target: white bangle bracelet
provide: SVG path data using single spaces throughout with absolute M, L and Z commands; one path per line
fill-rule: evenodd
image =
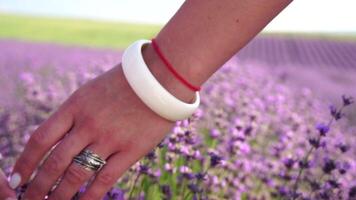
M 191 104 L 182 101 L 178 99 L 171 94 L 161 85 L 150 71 L 145 62 L 142 55 L 142 46 L 146 44 L 150 44 L 152 42 L 149 40 L 138 40 L 132 44 L 124 51 L 121 62 L 124 74 L 129 84 L 137 95 L 149 108 L 162 117 L 171 121 L 175 121 L 185 119 L 192 115 L 198 107 L 200 103 L 200 96 L 198 90 L 195 94 L 195 101 Z

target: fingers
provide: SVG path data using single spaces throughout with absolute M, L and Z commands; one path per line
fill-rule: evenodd
M 44 122 L 40 125 L 32 135 L 26 145 L 24 150 L 16 162 L 12 174 L 10 181 L 10 187 L 15 188 L 27 182 L 33 172 L 39 164 L 43 157 L 50 149 L 54 145 L 59 141 L 68 130 L 72 127 L 73 121 L 73 116 L 68 106 L 69 100 L 64 104 L 53 114 Z
M 12 200 L 10 199 L 13 198 L 13 200 L 17 199 L 16 198 L 15 192 L 9 187 L 8 183 L 4 174 L 0 169 L 0 199 L 8 200 Z
M 98 200 L 102 198 L 110 189 L 116 182 L 119 177 L 134 163 L 140 158 L 140 156 L 136 156 L 128 151 L 120 152 L 112 155 L 108 160 L 106 165 L 101 169 L 83 195 L 80 199 L 83 200 Z
M 76 163 L 72 163 L 68 168 L 65 173 L 65 174 L 59 184 L 54 191 L 50 194 L 50 199 L 71 199 L 74 195 L 86 181 L 87 181 L 94 175 L 94 171 L 89 171 L 84 168 Z M 107 148 L 104 143 L 104 145 L 99 143 L 96 143 L 86 147 L 90 150 L 96 154 L 98 154 L 101 158 L 105 160 L 109 157 L 111 153 L 113 148 Z
M 41 166 L 33 180 L 30 183 L 24 195 L 25 198 L 34 199 L 44 199 L 45 196 L 51 189 L 55 184 L 60 176 L 65 172 L 66 168 L 71 164 L 72 158 L 80 152 L 84 148 L 90 143 L 90 139 L 87 136 L 88 133 L 84 131 L 77 128 L 74 128 L 53 150 Z

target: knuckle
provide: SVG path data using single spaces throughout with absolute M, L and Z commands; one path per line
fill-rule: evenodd
M 85 120 L 87 129 L 95 132 L 100 130 L 99 126 L 98 125 L 98 119 L 96 117 L 88 115 Z
M 66 174 L 65 179 L 70 185 L 76 185 L 74 186 L 80 185 L 86 181 L 88 175 L 87 174 L 84 170 L 76 166 L 70 166 Z
M 86 121 L 85 122 L 79 125 L 78 126 L 78 127 L 76 131 L 76 135 L 77 134 L 81 136 L 85 136 L 87 137 L 89 133 L 91 133 L 95 131 L 94 128 L 93 124 L 92 123 L 94 122 L 89 121 L 91 122 Z
M 90 81 L 86 83 L 81 87 L 73 92 L 71 96 L 67 99 L 66 103 L 70 105 L 73 109 L 80 107 L 81 105 L 87 101 L 88 97 L 88 91 L 86 90 L 87 86 Z
M 72 103 L 80 103 L 78 102 L 82 99 L 81 98 L 85 97 L 85 95 L 81 89 L 78 89 L 74 91 L 68 100 L 69 101 Z
M 30 146 L 35 147 L 33 148 L 44 146 L 46 143 L 47 136 L 46 131 L 42 131 L 43 127 L 39 127 L 32 135 L 30 138 L 29 142 Z
M 75 134 L 77 134 L 82 137 L 93 139 L 99 134 L 101 133 L 101 131 L 100 127 L 97 122 L 97 120 L 92 117 L 86 117 L 86 118 L 83 123 L 82 122 L 80 126 L 79 124 Z
M 102 171 L 102 173 L 100 173 L 96 178 L 96 182 L 97 180 L 99 184 L 102 185 L 108 186 L 114 184 L 114 183 L 116 180 L 116 179 L 112 173 L 107 171 Z
M 61 168 L 62 170 L 64 160 L 60 154 L 56 153 L 54 153 L 54 154 L 50 156 L 48 160 L 47 160 L 43 166 L 43 169 L 45 173 L 51 175 L 55 175 L 61 172 Z
M 65 104 L 67 107 L 67 108 L 71 110 L 72 109 L 78 108 L 78 105 L 80 105 L 80 102 L 81 98 L 79 92 L 79 90 L 76 90 L 67 100 L 65 103 Z
M 80 127 L 75 129 L 77 130 L 72 131 L 75 132 L 73 133 L 80 137 L 88 141 L 88 142 L 92 140 L 96 139 L 95 130 L 91 129 L 91 127 L 90 127 L 86 124 L 84 125 L 77 125 Z

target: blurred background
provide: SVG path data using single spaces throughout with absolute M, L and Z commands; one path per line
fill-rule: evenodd
M 229 197 L 238 199 L 248 191 L 252 190 L 258 199 L 266 199 L 265 191 L 272 191 L 278 187 L 267 180 L 266 174 L 276 177 L 284 166 L 293 171 L 293 167 L 269 163 L 286 157 L 300 159 L 306 143 L 317 121 L 328 119 L 328 105 L 340 104 L 341 95 L 356 96 L 356 0 L 295 0 L 256 37 L 226 63 L 226 70 L 219 70 L 210 84 L 207 84 L 203 99 L 203 123 L 210 124 L 201 131 L 212 134 L 206 147 L 228 146 L 221 141 L 212 143 L 217 132 L 209 131 L 213 120 L 223 135 L 220 125 L 239 123 L 236 127 L 249 126 L 245 129 L 250 135 L 260 135 L 240 148 L 241 158 L 245 158 L 249 166 L 244 168 L 236 164 L 237 168 L 231 171 L 233 177 L 239 177 L 238 184 Z M 153 38 L 184 2 L 183 0 L 62 0 L 0 0 L 0 165 L 8 174 L 15 158 L 22 149 L 32 131 L 80 85 L 120 62 L 122 51 L 132 42 L 141 38 Z M 336 129 L 338 141 L 347 141 L 351 143 L 355 140 L 356 106 L 350 106 L 345 112 L 345 127 Z M 351 199 L 356 198 L 355 170 L 352 174 L 344 179 L 342 183 L 348 185 L 343 194 Z M 343 155 L 350 169 L 356 169 L 355 154 L 356 150 L 352 149 L 348 155 Z M 261 181 L 257 188 L 244 182 L 251 176 L 251 172 L 264 175 L 256 178 Z M 267 163 L 265 149 L 270 146 L 263 142 L 275 139 L 277 144 L 272 143 L 271 158 Z M 217 95 L 209 91 L 223 91 L 224 101 L 219 100 Z M 232 83 L 222 76 L 226 74 L 236 82 Z M 246 178 L 240 174 L 235 176 L 236 170 L 246 174 Z M 255 153 L 253 158 L 247 153 L 251 151 Z M 281 150 L 281 145 L 285 145 L 288 150 Z M 260 124 L 261 129 L 255 128 L 255 124 Z M 237 118 L 232 121 L 230 114 Z M 330 149 L 330 155 L 336 152 Z M 348 188 L 354 183 L 355 188 Z M 325 116 L 318 119 L 319 114 Z M 254 166 L 270 166 L 258 168 Z M 217 172 L 216 177 L 222 176 Z M 315 192 L 310 195 L 319 195 Z
M 282 74 L 295 84 L 309 87 L 317 93 L 323 95 L 330 99 L 344 93 L 356 95 L 355 85 L 356 43 L 356 14 L 353 10 L 356 6 L 356 2 L 352 0 L 341 0 L 336 2 L 332 0 L 299 0 L 292 3 L 264 29 L 262 33 L 236 55 L 243 61 L 254 62 L 265 64 L 277 74 Z M 160 29 L 174 14 L 184 1 L 180 0 L 154 0 L 150 1 L 136 0 L 68 0 L 58 1 L 36 0 L 0 0 L 0 31 L 2 58 L 1 63 L 2 76 L 7 73 L 3 62 L 10 62 L 11 57 L 5 56 L 12 48 L 5 48 L 4 44 L 12 46 L 9 42 L 30 51 L 34 44 L 54 44 L 61 46 L 79 46 L 119 50 L 124 49 L 129 44 L 139 38 L 149 38 L 157 34 Z M 26 61 L 26 53 L 15 56 L 17 62 Z M 15 66 L 22 68 L 21 64 Z

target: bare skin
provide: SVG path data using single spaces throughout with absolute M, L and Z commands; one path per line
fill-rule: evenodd
M 15 195 L 15 192 L 9 187 L 5 176 L 3 172 L 0 169 L 0 198 L 1 200 L 4 199 L 4 200 L 9 197 L 13 197 L 14 199 Z
M 122 73 L 121 64 L 118 65 L 81 87 L 62 104 L 60 108 L 33 133 L 23 152 L 16 162 L 13 172 L 21 175 L 21 185 L 27 182 L 35 169 L 39 167 L 38 172 L 30 183 L 25 195 L 26 199 L 34 200 L 43 199 L 59 177 L 65 176 L 49 199 L 70 199 L 74 194 L 93 174 L 70 162 L 83 148 L 88 148 L 108 161 L 81 199 L 100 199 L 130 166 L 145 155 L 161 141 L 173 126 L 174 122 L 168 121 L 151 111 L 136 95 L 130 87 Z M 157 35 L 156 40 L 162 51 L 178 72 L 188 79 L 192 83 L 200 86 L 233 55 L 244 46 L 292 1 L 290 0 L 234 0 L 214 1 L 190 0 L 185 2 L 175 15 Z M 191 101 L 195 94 L 174 78 L 155 53 L 149 44 L 143 50 L 143 56 L 148 66 L 159 82 L 170 92 L 178 98 L 187 102 Z M 40 167 L 40 162 L 48 151 L 58 142 L 59 143 Z M 0 184 L 0 190 L 11 192 L 5 184 Z

